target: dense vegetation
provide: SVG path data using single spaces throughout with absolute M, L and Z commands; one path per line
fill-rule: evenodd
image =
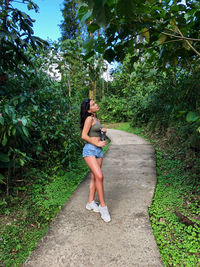
M 199 177 L 200 173 L 200 114 L 199 29 L 200 7 L 199 1 L 186 1 L 186 5 L 179 1 L 141 1 L 137 0 L 79 1 L 66 0 L 62 11 L 64 20 L 61 25 L 62 37 L 60 41 L 53 43 L 48 43 L 35 36 L 32 29 L 34 21 L 25 13 L 13 7 L 13 0 L 0 1 L 0 193 L 1 225 L 0 264 L 4 266 L 19 266 L 24 261 L 41 237 L 47 230 L 47 226 L 85 175 L 87 169 L 80 157 L 83 144 L 80 139 L 79 116 L 80 102 L 89 96 L 97 100 L 101 107 L 99 115 L 104 122 L 124 122 L 129 121 L 135 132 L 151 139 L 156 148 L 158 184 L 153 203 L 149 210 L 156 239 L 166 266 L 197 266 L 198 262 L 199 223 L 200 185 Z M 118 67 L 112 71 L 112 81 L 106 82 L 101 76 L 106 67 L 105 60 L 118 60 Z M 38 10 L 37 5 L 30 0 L 24 0 L 28 8 Z M 51 194 L 61 187 L 65 189 L 57 194 Z M 124 130 L 133 131 L 129 126 Z

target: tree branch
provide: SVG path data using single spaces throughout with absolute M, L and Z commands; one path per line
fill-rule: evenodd
M 183 40 L 199 41 L 200 41 L 200 39 L 197 39 L 185 37 L 183 35 L 179 36 L 171 34 L 165 32 L 161 32 L 162 34 L 172 37 Z M 176 26 L 178 30 L 179 30 L 177 26 Z M 166 29 L 169 30 L 171 29 Z
M 200 53 L 194 48 L 188 40 L 185 40 L 185 41 L 192 50 L 200 57 Z M 179 33 L 183 38 L 183 35 L 179 28 L 176 26 Z
M 152 48 L 157 47 L 161 45 L 169 43 L 174 42 L 182 41 L 182 39 L 175 39 L 173 40 L 167 41 L 163 43 L 157 44 L 159 45 L 152 46 Z

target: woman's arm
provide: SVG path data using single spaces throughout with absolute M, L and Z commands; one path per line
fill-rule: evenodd
M 88 133 L 92 125 L 93 119 L 91 116 L 88 116 L 85 121 L 84 126 L 82 131 L 82 135 L 81 138 L 87 142 L 99 147 L 102 147 L 106 145 L 106 142 L 104 141 L 97 141 L 88 136 Z

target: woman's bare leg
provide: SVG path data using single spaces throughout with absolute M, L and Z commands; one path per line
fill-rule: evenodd
M 103 178 L 103 174 L 100 166 L 101 162 L 101 160 L 97 159 L 94 157 L 86 157 L 84 158 L 87 164 L 91 170 L 91 171 L 93 174 L 94 175 L 96 188 L 100 203 L 102 207 L 106 206 L 104 198 Z
M 91 178 L 89 188 L 89 201 L 87 202 L 91 203 L 95 198 L 96 188 L 95 177 L 93 173 L 91 171 Z M 102 158 L 98 158 L 97 161 L 101 169 L 102 163 Z
M 95 178 L 93 173 L 91 171 L 91 178 L 89 188 L 89 198 L 88 202 L 90 203 L 94 200 L 95 196 L 96 189 L 95 182 Z

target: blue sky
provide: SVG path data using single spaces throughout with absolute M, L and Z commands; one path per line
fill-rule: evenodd
M 38 0 L 32 1 L 37 4 L 39 8 L 39 12 L 37 13 L 33 10 L 28 10 L 27 5 L 25 4 L 19 3 L 17 3 L 22 1 L 20 0 L 14 0 L 12 3 L 13 6 L 26 13 L 33 19 L 35 19 L 35 22 L 33 24 L 34 35 L 39 37 L 45 40 L 56 41 L 61 37 L 61 34 L 60 27 L 57 25 L 62 24 L 61 23 L 63 19 L 61 9 L 62 9 L 64 0 Z M 112 64 L 108 64 L 113 68 L 116 68 L 117 64 L 116 62 Z
M 54 41 L 61 37 L 61 33 L 59 25 L 63 19 L 62 16 L 61 8 L 63 7 L 63 0 L 36 0 L 34 1 L 39 7 L 39 13 L 36 13 L 36 12 L 32 10 L 28 10 L 26 5 L 25 4 L 21 4 L 14 1 L 13 6 L 27 13 L 31 18 L 35 19 L 33 30 L 34 30 L 34 35 L 35 35 L 45 40 L 49 39 L 50 40 Z

